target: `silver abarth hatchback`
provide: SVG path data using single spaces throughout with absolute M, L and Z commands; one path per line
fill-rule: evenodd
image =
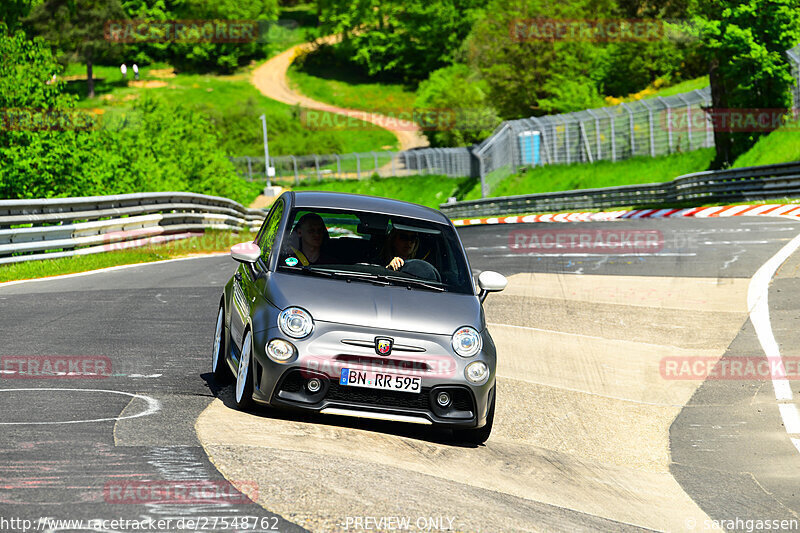
M 507 280 L 496 272 L 483 271 L 478 278 L 476 287 L 463 246 L 451 221 L 438 211 L 406 202 L 359 195 L 316 192 L 286 192 L 275 201 L 254 241 L 233 246 L 231 256 L 241 264 L 224 289 L 216 323 L 212 360 L 214 377 L 221 382 L 235 376 L 235 403 L 242 410 L 257 404 L 329 414 L 450 427 L 462 442 L 483 443 L 491 432 L 496 400 L 495 382 L 496 350 L 486 326 L 482 303 L 489 292 L 504 290 Z

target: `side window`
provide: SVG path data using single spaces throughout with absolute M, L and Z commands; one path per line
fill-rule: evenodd
M 280 201 L 269 214 L 269 218 L 265 221 L 264 226 L 258 238 L 257 243 L 261 249 L 261 258 L 265 264 L 269 264 L 269 256 L 275 242 L 277 233 L 284 211 L 284 202 Z

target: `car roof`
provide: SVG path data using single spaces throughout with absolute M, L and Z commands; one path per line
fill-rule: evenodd
M 294 207 L 306 209 L 333 208 L 347 209 L 413 218 L 438 223 L 450 224 L 450 220 L 439 211 L 412 203 L 385 198 L 365 195 L 333 192 L 304 192 L 290 192 L 294 197 Z

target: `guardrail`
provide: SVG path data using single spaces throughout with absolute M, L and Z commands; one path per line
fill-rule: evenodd
M 556 192 L 493 198 L 444 204 L 439 207 L 449 218 L 470 218 L 501 215 L 634 206 L 638 207 L 723 202 L 750 201 L 790 197 L 800 197 L 800 161 L 780 164 L 713 171 L 698 172 L 681 176 L 669 182 Z
M 248 209 L 230 199 L 193 193 L 165 192 L 70 198 L 0 200 L 0 264 L 105 252 L 116 249 L 135 247 L 154 242 L 173 240 L 192 236 L 205 229 L 240 230 L 257 231 L 266 215 L 263 211 Z

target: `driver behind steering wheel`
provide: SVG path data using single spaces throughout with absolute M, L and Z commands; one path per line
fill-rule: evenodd
M 414 259 L 419 248 L 419 236 L 416 232 L 399 229 L 395 227 L 390 232 L 381 251 L 380 257 L 381 263 L 387 268 L 397 271 L 404 265 L 406 260 Z

